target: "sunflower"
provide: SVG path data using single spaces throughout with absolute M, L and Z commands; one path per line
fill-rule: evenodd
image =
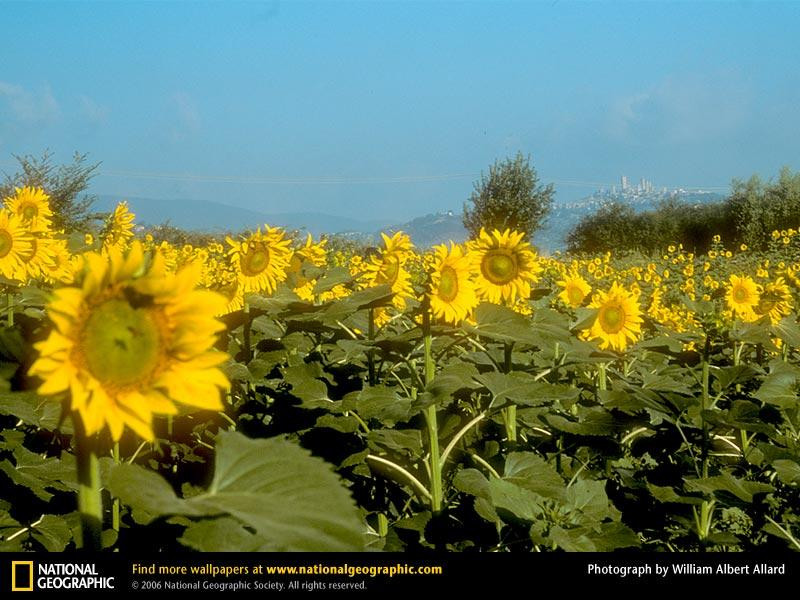
M 564 303 L 573 308 L 576 308 L 582 305 L 586 297 L 588 296 L 592 289 L 588 282 L 578 274 L 574 272 L 556 283 L 564 289 L 558 296 Z
M 635 341 L 641 330 L 642 321 L 637 296 L 627 290 L 615 281 L 608 292 L 598 291 L 589 306 L 598 309 L 597 317 L 589 331 L 589 338 L 600 340 L 600 348 L 621 351 L 625 350 L 629 342 Z
M 779 277 L 776 281 L 766 284 L 754 309 L 758 316 L 769 315 L 770 320 L 774 325 L 791 313 L 792 307 L 792 297 L 790 288 L 783 277 Z
M 24 227 L 19 217 L 4 209 L 0 209 L 0 274 L 7 279 L 22 280 L 26 279 L 27 271 L 25 262 L 33 253 L 32 243 L 33 238 Z
M 260 228 L 240 243 L 227 237 L 227 242 L 231 247 L 228 252 L 233 266 L 237 273 L 243 292 L 261 292 L 272 293 L 276 289 L 277 284 L 285 280 L 292 253 L 290 246 L 291 240 L 285 239 L 283 230 L 266 226 L 263 234 Z
M 32 233 L 43 233 L 49 231 L 52 224 L 51 219 L 53 215 L 49 205 L 49 197 L 42 188 L 27 187 L 15 188 L 15 195 L 5 199 L 6 208 L 11 212 L 19 217 L 21 221 Z
M 201 409 L 221 410 L 220 390 L 229 388 L 229 381 L 218 367 L 228 356 L 212 349 L 217 333 L 225 327 L 213 317 L 224 309 L 225 299 L 213 292 L 194 289 L 201 274 L 198 266 L 191 265 L 176 274 L 168 273 L 160 257 L 155 254 L 148 270 L 141 244 L 135 241 L 126 255 L 120 248 L 112 248 L 106 255 L 86 254 L 86 270 L 81 287 L 67 287 L 56 290 L 47 311 L 54 327 L 47 339 L 34 345 L 40 354 L 29 373 L 44 380 L 37 391 L 43 395 L 70 394 L 72 411 L 76 411 L 89 435 L 108 427 L 113 439 L 118 441 L 126 425 L 145 440 L 153 440 L 152 419 L 154 414 L 176 414 L 175 401 Z
M 383 250 L 384 254 L 396 254 L 404 263 L 413 253 L 413 245 L 409 236 L 405 233 L 401 231 L 397 231 L 391 236 L 381 232 L 384 249 Z
M 35 280 L 46 280 L 50 279 L 50 274 L 57 269 L 56 261 L 57 259 L 56 254 L 58 250 L 56 249 L 53 238 L 33 236 L 31 239 L 31 254 L 23 258 L 28 278 Z
M 440 318 L 449 323 L 456 324 L 463 320 L 468 316 L 478 303 L 474 283 L 470 276 L 471 259 L 460 246 L 452 243 L 449 250 L 444 244 L 434 247 L 434 264 L 431 274 L 430 307 L 435 317 Z
M 118 203 L 114 211 L 109 218 L 106 224 L 103 239 L 103 243 L 105 247 L 124 247 L 133 236 L 135 215 L 129 211 L 127 202 L 123 201 Z
M 411 275 L 405 267 L 406 262 L 411 254 L 411 242 L 408 236 L 401 232 L 397 232 L 391 238 L 382 232 L 384 247 L 368 258 L 368 262 L 363 263 L 362 287 L 367 288 L 379 285 L 387 285 L 392 288 L 393 295 L 392 302 L 396 308 L 403 310 L 406 306 L 405 299 L 413 296 L 414 292 L 411 287 Z
M 42 273 L 46 281 L 51 282 L 57 282 L 69 284 L 73 282 L 75 275 L 72 264 L 72 255 L 69 251 L 66 241 L 62 239 L 52 239 L 50 242 L 49 255 L 50 261 L 43 265 Z
M 753 279 L 748 276 L 744 276 L 730 275 L 729 284 L 726 296 L 728 308 L 732 311 L 734 315 L 745 321 L 755 321 L 758 317 L 755 310 L 759 303 L 759 287 Z
M 536 281 L 541 268 L 538 264 L 536 254 L 530 248 L 530 244 L 522 241 L 524 234 L 520 232 L 513 232 L 507 229 L 503 233 L 495 229 L 490 235 L 483 228 L 478 239 L 469 242 L 468 249 L 473 253 L 473 268 L 477 274 L 476 283 L 476 291 L 479 298 L 498 304 L 502 302 L 513 304 L 518 296 L 527 299 L 530 295 L 531 289 L 530 284 Z

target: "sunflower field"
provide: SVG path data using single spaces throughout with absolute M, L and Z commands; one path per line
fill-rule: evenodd
M 3 551 L 98 549 L 129 552 L 294 550 L 475 551 L 800 551 L 800 326 L 800 236 L 795 228 L 774 232 L 767 252 L 727 247 L 719 236 L 706 256 L 671 246 L 658 255 L 540 256 L 518 231 L 485 231 L 467 243 L 418 250 L 405 233 L 384 234 L 380 246 L 363 252 L 329 250 L 325 241 L 267 226 L 199 247 L 177 247 L 137 233 L 133 216 L 122 202 L 100 230 L 68 236 L 54 229 L 47 193 L 27 186 L 5 200 L 0 215 L 0 270 L 4 291 L 0 347 L 3 388 L 0 392 L 0 547 Z

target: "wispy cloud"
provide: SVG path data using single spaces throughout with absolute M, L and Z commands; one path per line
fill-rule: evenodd
M 78 99 L 79 115 L 89 124 L 98 126 L 105 124 L 108 120 L 110 112 L 109 108 L 97 102 L 90 97 L 85 95 L 80 95 Z
M 711 141 L 736 132 L 746 121 L 751 98 L 749 86 L 733 72 L 720 72 L 700 75 L 670 76 L 643 90 L 615 99 L 607 114 L 606 133 L 615 140 L 638 144 L 656 142 L 678 144 Z
M 58 103 L 52 93 L 50 88 L 47 84 L 40 91 L 33 91 L 25 88 L 21 85 L 0 81 L 0 111 L 6 112 L 8 117 L 23 124 L 40 124 L 55 121 L 60 117 L 61 111 Z
M 173 125 L 170 130 L 170 137 L 172 141 L 180 141 L 199 130 L 201 125 L 201 120 L 200 113 L 195 102 L 191 96 L 183 92 L 175 92 L 169 97 L 169 102 L 172 112 Z

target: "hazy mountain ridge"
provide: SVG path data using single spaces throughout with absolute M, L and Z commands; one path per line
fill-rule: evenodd
M 99 195 L 93 209 L 100 212 L 112 211 L 119 201 L 126 200 L 131 211 L 136 214 L 138 224 L 157 225 L 167 222 L 174 226 L 189 230 L 208 232 L 212 233 L 250 229 L 266 224 L 311 232 L 315 237 L 325 233 L 352 233 L 373 232 L 386 224 L 380 221 L 364 221 L 320 213 L 269 213 L 233 206 L 211 201 L 181 199 L 173 200 L 107 195 Z
M 306 231 L 317 237 L 323 234 L 341 234 L 366 243 L 378 242 L 380 230 L 390 232 L 401 230 L 409 234 L 417 248 L 427 248 L 434 245 L 466 241 L 468 234 L 463 225 L 461 211 L 450 211 L 425 215 L 400 224 L 391 225 L 380 221 L 365 221 L 315 212 L 281 213 L 272 214 L 203 200 L 169 200 L 101 195 L 93 207 L 98 211 L 111 211 L 119 200 L 127 200 L 139 223 L 156 225 L 168 222 L 174 226 L 190 230 L 209 232 L 241 231 L 265 224 Z M 583 218 L 597 211 L 603 202 L 591 196 L 578 202 L 554 205 L 544 227 L 534 235 L 534 243 L 541 252 L 547 253 L 564 248 L 566 235 Z M 689 204 L 704 204 L 722 200 L 723 195 L 708 193 L 694 194 L 688 193 L 678 198 Z M 629 202 L 638 213 L 656 208 L 657 200 L 642 198 L 639 202 Z

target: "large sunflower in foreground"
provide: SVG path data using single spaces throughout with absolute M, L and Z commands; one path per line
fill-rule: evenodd
M 49 231 L 53 214 L 49 205 L 49 197 L 42 188 L 27 187 L 15 188 L 15 195 L 5 199 L 5 205 L 8 210 L 19 217 L 22 222 L 31 232 L 40 233 Z
M 465 320 L 478 303 L 478 299 L 475 293 L 475 285 L 471 278 L 470 264 L 471 260 L 461 247 L 452 243 L 449 250 L 444 244 L 434 247 L 434 262 L 431 275 L 430 308 L 435 317 L 440 318 L 449 323 L 456 324 Z
M 759 288 L 755 281 L 749 276 L 743 276 L 731 275 L 729 279 L 729 283 L 726 295 L 726 299 L 728 307 L 733 313 L 736 316 L 747 322 L 753 321 L 758 318 L 755 309 L 759 303 Z
M 772 324 L 776 324 L 791 313 L 792 307 L 792 297 L 790 288 L 783 277 L 780 277 L 773 282 L 768 283 L 764 285 L 763 290 L 759 297 L 759 301 L 754 310 L 758 316 L 768 315 Z
M 47 339 L 34 345 L 40 354 L 29 373 L 44 380 L 37 392 L 43 395 L 70 394 L 72 410 L 78 413 L 88 435 L 109 427 L 112 438 L 118 440 L 127 426 L 144 439 L 153 440 L 152 419 L 155 414 L 176 414 L 175 401 L 202 409 L 218 410 L 222 408 L 220 391 L 228 388 L 229 381 L 218 367 L 228 356 L 212 349 L 217 333 L 225 327 L 213 317 L 224 310 L 226 300 L 216 293 L 195 289 L 200 277 L 200 265 L 190 265 L 175 274 L 168 273 L 160 256 L 155 255 L 148 269 L 140 242 L 134 242 L 128 254 L 114 247 L 106 255 L 86 254 L 82 287 L 67 287 L 56 290 L 47 311 L 54 327 Z
M 285 281 L 292 254 L 290 246 L 291 240 L 285 239 L 283 230 L 266 226 L 263 233 L 260 228 L 240 243 L 228 237 L 227 242 L 231 247 L 228 253 L 233 267 L 237 273 L 243 292 L 261 292 L 272 293 L 280 282 Z
M 507 229 L 502 232 L 495 230 L 490 234 L 482 228 L 479 238 L 468 243 L 468 248 L 473 256 L 473 268 L 477 274 L 476 283 L 476 291 L 479 298 L 498 304 L 502 302 L 513 304 L 517 298 L 527 299 L 531 292 L 531 283 L 536 281 L 541 270 L 536 254 L 531 248 L 529 243 L 522 241 L 525 234 Z
M 593 324 L 588 333 L 589 338 L 599 340 L 600 349 L 610 349 L 618 351 L 624 351 L 630 342 L 635 341 L 641 332 L 641 325 L 642 321 L 637 296 L 615 282 L 607 292 L 598 291 L 589 306 L 599 310 Z
M 0 274 L 6 278 L 21 281 L 26 279 L 27 274 L 26 261 L 33 255 L 33 238 L 25 228 L 19 218 L 4 209 L 0 209 Z

